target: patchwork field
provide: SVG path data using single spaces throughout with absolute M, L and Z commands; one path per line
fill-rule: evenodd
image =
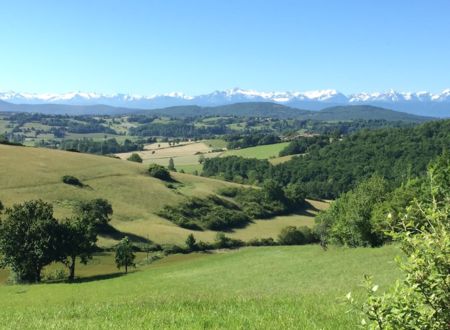
M 249 158 L 266 159 L 273 157 L 278 157 L 280 151 L 284 149 L 290 142 L 283 142 L 281 143 L 252 147 L 241 149 L 233 150 L 229 150 L 221 154 L 221 157 L 232 156 L 240 156 L 245 158 Z
M 160 243 L 183 243 L 189 233 L 193 233 L 198 240 L 212 241 L 217 233 L 213 231 L 191 231 L 177 226 L 156 214 L 163 206 L 175 204 L 190 196 L 204 196 L 215 193 L 219 188 L 232 185 L 232 183 L 179 173 L 173 173 L 174 178 L 179 182 L 176 189 L 171 189 L 163 182 L 146 175 L 147 165 L 101 156 L 46 149 L 0 145 L 0 199 L 6 206 L 32 199 L 39 198 L 54 204 L 56 217 L 61 219 L 70 216 L 77 201 L 98 198 L 105 198 L 111 202 L 114 212 L 111 223 L 118 230 Z M 247 227 L 230 232 L 230 236 L 241 238 L 268 237 L 276 237 L 281 229 L 288 224 L 312 224 L 315 212 L 312 208 L 310 213 L 266 220 L 256 220 Z M 73 175 L 82 181 L 87 187 L 80 188 L 64 184 L 60 179 L 65 175 Z M 115 240 L 103 236 L 99 243 L 103 246 L 114 244 Z M 316 208 L 327 207 L 323 203 Z
M 108 271 L 108 256 L 103 256 L 105 276 L 84 277 L 81 282 L 73 284 L 47 284 L 28 286 L 0 286 L 0 324 L 10 329 L 112 329 L 132 328 L 139 329 L 319 329 L 355 329 L 361 323 L 358 315 L 343 301 L 350 290 L 358 300 L 362 292 L 361 284 L 364 274 L 373 274 L 382 291 L 399 276 L 393 257 L 399 252 L 394 246 L 371 249 L 367 248 L 349 249 L 332 248 L 325 252 L 317 245 L 296 247 L 271 247 L 249 248 L 224 253 L 206 254 L 174 255 L 138 269 L 134 273 L 122 276 L 112 269 Z M 87 266 L 83 271 L 90 267 L 93 275 L 95 266 Z

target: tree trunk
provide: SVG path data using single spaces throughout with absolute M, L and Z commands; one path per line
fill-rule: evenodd
M 128 270 L 128 266 L 126 263 L 125 265 L 125 272 L 126 274 Z
M 76 260 L 76 256 L 72 256 L 71 258 L 71 262 L 69 268 L 69 281 L 73 281 L 75 277 L 75 268 Z

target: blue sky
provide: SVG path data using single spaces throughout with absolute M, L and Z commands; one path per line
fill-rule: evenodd
M 450 1 L 446 0 L 343 0 L 339 1 L 239 0 L 141 0 L 109 0 L 43 1 L 0 0 L 0 90 L 43 92 L 90 91 L 108 93 L 118 92 L 142 94 L 164 93 L 174 91 L 196 94 L 236 87 L 266 91 L 336 89 L 345 93 L 368 91 L 383 91 L 388 89 L 437 92 L 450 86 Z

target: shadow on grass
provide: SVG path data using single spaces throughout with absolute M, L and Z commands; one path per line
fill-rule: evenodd
M 114 272 L 116 273 L 102 274 L 89 276 L 85 277 L 77 278 L 74 281 L 68 282 L 65 283 L 84 283 L 98 281 L 111 279 L 116 278 L 123 276 L 128 274 L 122 272 Z
M 107 225 L 102 225 L 99 229 L 99 235 L 104 237 L 109 238 L 116 240 L 120 240 L 126 237 L 128 237 L 130 241 L 134 242 L 135 243 L 146 243 L 150 244 L 154 242 L 146 238 L 132 233 L 124 232 L 118 230 L 109 224 L 105 224 Z

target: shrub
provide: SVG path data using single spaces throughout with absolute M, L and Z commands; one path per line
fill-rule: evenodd
M 217 248 L 229 248 L 227 249 L 238 248 L 244 246 L 245 246 L 245 244 L 242 240 L 234 239 L 228 237 L 223 233 L 219 232 L 216 236 L 214 246 Z
M 278 237 L 278 240 L 279 244 L 284 245 L 302 245 L 306 243 L 306 239 L 304 234 L 294 226 L 288 226 L 284 228 L 283 228 L 280 233 Z
M 73 176 L 69 175 L 64 175 L 62 178 L 62 182 L 66 184 L 75 186 L 82 187 L 83 185 L 81 181 L 77 178 Z
M 127 159 L 129 161 L 140 163 L 144 162 L 143 161 L 143 160 L 140 156 L 140 155 L 136 153 L 132 153 Z
M 247 242 L 247 245 L 250 246 L 272 246 L 277 245 L 277 242 L 272 238 L 263 238 L 259 239 L 255 238 Z
M 170 181 L 171 179 L 170 172 L 163 166 L 156 164 L 151 164 L 148 169 L 149 175 L 155 178 L 166 181 Z

